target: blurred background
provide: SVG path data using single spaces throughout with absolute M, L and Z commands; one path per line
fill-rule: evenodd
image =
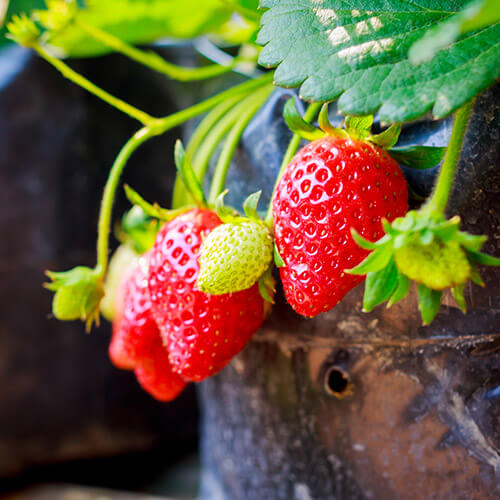
M 106 320 L 88 336 L 80 323 L 61 323 L 50 317 L 51 294 L 42 288 L 44 269 L 65 270 L 78 264 L 94 265 L 98 204 L 110 165 L 122 145 L 136 129 L 136 123 L 69 82 L 31 52 L 6 42 L 3 29 L 0 33 L 0 225 L 2 237 L 0 241 L 0 497 L 12 499 L 46 499 L 137 498 L 131 494 L 102 493 L 100 487 L 151 495 L 160 494 L 180 499 L 194 498 L 198 489 L 197 404 L 193 386 L 189 387 L 178 400 L 167 405 L 157 402 L 140 389 L 132 372 L 123 372 L 113 368 L 106 356 L 111 330 Z M 70 62 L 73 67 L 110 92 L 155 115 L 166 115 L 194 97 L 195 90 L 183 85 L 183 96 L 167 79 L 121 57 L 113 55 Z M 142 147 L 131 161 L 123 179 L 149 199 L 169 203 L 174 173 L 172 146 L 180 131 L 174 130 Z M 43 1 L 10 1 L 5 19 L 17 12 L 43 6 Z M 174 52 L 185 65 L 194 52 L 182 47 L 165 51 L 168 58 Z M 115 209 L 117 217 L 130 207 L 121 194 Z M 0 0 L 0 20 L 7 3 Z

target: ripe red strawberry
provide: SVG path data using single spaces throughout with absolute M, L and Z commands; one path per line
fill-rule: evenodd
M 351 235 L 351 227 L 370 241 L 376 241 L 384 235 L 381 220 L 385 218 L 390 221 L 405 214 L 408 209 L 407 186 L 397 162 L 382 149 L 368 143 L 346 138 L 327 136 L 309 144 L 299 151 L 287 167 L 278 185 L 273 205 L 276 245 L 285 265 L 279 270 L 288 302 L 299 314 L 312 317 L 333 307 L 355 286 L 365 278 L 346 273 L 344 270 L 353 268 L 367 256 L 368 252 L 357 245 Z
M 242 349 L 261 325 L 264 319 L 264 301 L 260 295 L 257 284 L 240 292 L 215 296 L 201 292 L 196 285 L 199 272 L 198 260 L 200 247 L 203 239 L 216 227 L 223 223 L 215 212 L 205 209 L 193 209 L 165 224 L 158 235 L 151 253 L 148 283 L 154 316 L 159 326 L 165 344 L 170 354 L 170 360 L 175 371 L 188 381 L 199 381 L 218 372 Z
M 139 259 L 139 264 L 124 275 L 115 300 L 115 318 L 113 322 L 113 335 L 109 350 L 111 360 L 118 368 L 133 369 L 138 361 L 144 358 L 150 357 L 155 342 L 159 337 L 159 330 L 150 312 L 151 304 L 148 293 L 146 275 L 148 265 L 147 261 L 148 257 L 146 255 Z
M 172 367 L 169 360 L 168 352 L 163 345 L 161 338 L 158 334 L 150 356 L 139 361 L 135 369 L 135 374 L 140 385 L 157 400 L 165 402 L 175 399 L 183 390 L 187 384 L 178 374 L 172 371 Z
M 151 314 L 151 304 L 146 280 L 148 263 L 148 254 L 139 259 L 139 263 L 125 274 L 116 295 L 115 316 L 113 323 L 113 334 L 109 349 L 110 358 L 114 365 L 122 369 L 135 369 L 136 377 L 143 388 L 157 399 L 161 401 L 169 401 L 175 398 L 186 386 L 186 382 L 177 374 L 173 372 L 168 356 L 168 352 L 163 345 L 158 327 Z

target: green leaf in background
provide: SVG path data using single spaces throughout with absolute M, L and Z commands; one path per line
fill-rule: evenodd
M 462 36 L 428 62 L 415 66 L 407 58 L 408 49 L 432 28 L 455 14 L 466 4 L 465 0 L 370 0 L 262 0 L 261 6 L 270 9 L 262 15 L 262 25 L 257 41 L 264 46 L 258 61 L 266 67 L 276 67 L 275 84 L 286 87 L 301 87 L 301 96 L 307 100 L 323 102 L 339 98 L 338 105 L 342 113 L 350 115 L 369 115 L 379 110 L 381 120 L 385 122 L 403 122 L 415 119 L 431 111 L 436 118 L 444 117 L 490 85 L 500 76 L 500 24 L 495 24 Z
M 78 15 L 87 23 L 100 28 L 125 41 L 134 44 L 148 43 L 163 37 L 184 39 L 198 36 L 204 33 L 215 31 L 230 18 L 232 11 L 229 5 L 218 0 L 86 0 L 87 8 L 80 11 Z M 89 57 L 103 54 L 109 52 L 109 48 L 90 38 L 82 31 L 73 25 L 59 34 L 52 36 L 50 40 L 51 44 L 63 50 L 66 56 L 73 57 Z
M 410 61 L 415 64 L 431 60 L 439 50 L 445 48 L 454 42 L 463 34 L 500 22 L 500 4 L 498 0 L 473 0 L 460 12 L 449 18 L 428 31 L 427 33 L 410 48 L 409 55 Z

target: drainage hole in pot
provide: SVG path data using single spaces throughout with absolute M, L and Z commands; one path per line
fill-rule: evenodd
M 337 366 L 333 366 L 326 372 L 325 379 L 325 389 L 327 393 L 336 397 L 341 398 L 345 397 L 351 393 L 351 384 L 349 375 L 341 368 Z

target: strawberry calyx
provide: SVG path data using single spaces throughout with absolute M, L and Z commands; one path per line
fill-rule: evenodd
M 78 5 L 76 0 L 45 0 L 47 10 L 35 10 L 33 13 L 33 18 L 37 21 L 47 30 L 52 33 L 57 33 L 65 29 L 74 19 L 78 11 Z
M 395 147 L 402 129 L 400 123 L 394 123 L 378 134 L 373 134 L 371 130 L 374 119 L 373 115 L 359 116 L 346 116 L 344 122 L 344 128 L 335 127 L 331 124 L 328 113 L 328 102 L 322 106 L 318 117 L 318 128 L 301 118 L 296 106 L 295 101 L 292 97 L 285 105 L 283 113 L 284 118 L 290 130 L 305 140 L 312 141 L 329 136 L 355 140 L 366 142 L 386 150 L 398 162 L 411 168 L 424 169 L 436 166 L 443 158 L 447 148 L 430 146 L 411 146 Z
M 44 284 L 45 288 L 55 292 L 52 305 L 52 312 L 56 318 L 63 321 L 80 320 L 86 322 L 86 330 L 89 331 L 93 323 L 99 324 L 100 304 L 104 296 L 104 288 L 102 275 L 97 270 L 82 266 L 79 266 L 65 272 L 58 272 L 46 271 L 46 275 L 53 281 L 49 283 Z
M 8 32 L 7 37 L 20 45 L 29 48 L 34 47 L 38 42 L 41 34 L 40 31 L 34 22 L 25 14 L 14 15 L 11 21 L 6 25 Z
M 433 320 L 439 309 L 443 290 L 450 289 L 460 309 L 465 312 L 466 305 L 463 293 L 465 284 L 470 280 L 479 285 L 485 286 L 478 272 L 477 265 L 500 266 L 500 260 L 479 251 L 487 237 L 460 232 L 460 219 L 457 215 L 447 221 L 443 215 L 421 210 L 408 212 L 405 216 L 394 220 L 391 224 L 383 220 L 383 226 L 386 234 L 375 243 L 369 242 L 352 229 L 352 236 L 359 246 L 372 252 L 359 265 L 346 271 L 354 275 L 367 275 L 363 306 L 364 311 L 368 312 L 381 303 L 388 301 L 387 308 L 403 299 L 409 290 L 411 280 L 417 283 L 419 307 L 424 323 L 428 324 Z

